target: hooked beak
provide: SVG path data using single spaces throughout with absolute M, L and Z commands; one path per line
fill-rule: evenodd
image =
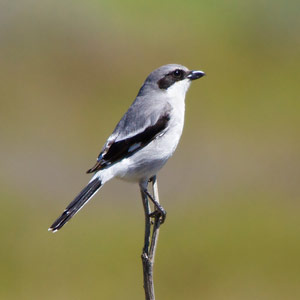
M 193 80 L 198 79 L 206 75 L 205 74 L 203 71 L 198 71 L 192 70 L 194 71 L 190 71 L 188 76 L 187 77 L 188 79 Z

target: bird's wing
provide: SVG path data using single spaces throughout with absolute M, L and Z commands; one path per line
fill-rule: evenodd
M 147 145 L 153 140 L 159 136 L 163 135 L 166 132 L 170 118 L 170 109 L 169 104 L 162 109 L 151 114 L 144 111 L 140 111 L 135 109 L 132 109 L 135 103 L 133 104 L 118 124 L 112 135 L 110 137 L 99 155 L 96 163 L 92 168 L 87 171 L 87 173 L 92 173 L 102 169 L 132 155 L 139 150 Z M 133 112 L 139 112 L 138 115 L 132 115 Z

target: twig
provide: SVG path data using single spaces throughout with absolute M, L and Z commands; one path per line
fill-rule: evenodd
M 143 270 L 144 280 L 145 300 L 155 300 L 154 288 L 153 275 L 153 271 L 154 261 L 157 243 L 159 233 L 159 229 L 161 222 L 160 218 L 160 214 L 152 214 L 155 220 L 151 223 L 151 210 L 147 193 L 147 187 L 148 183 L 146 183 L 146 186 L 142 184 L 140 186 L 143 203 L 144 207 L 145 217 L 145 234 L 143 251 L 142 256 Z M 153 198 L 159 203 L 158 189 L 156 175 L 151 179 L 152 183 L 153 193 Z M 154 207 L 154 211 L 158 210 Z

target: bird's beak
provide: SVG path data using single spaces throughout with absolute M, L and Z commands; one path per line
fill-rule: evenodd
M 191 71 L 190 71 L 188 76 L 187 77 L 188 79 L 193 80 L 198 79 L 206 75 L 205 74 L 203 71 L 197 71 L 193 70 Z

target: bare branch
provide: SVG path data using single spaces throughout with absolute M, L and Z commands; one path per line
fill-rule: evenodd
M 158 238 L 160 225 L 161 224 L 161 220 L 159 215 L 155 216 L 153 227 L 152 238 L 150 248 L 149 258 L 151 259 L 153 265 L 154 263 L 155 255 Z M 152 179 L 153 197 L 157 203 L 161 203 L 159 201 L 159 198 L 158 189 L 156 176 Z
M 161 220 L 162 217 L 164 221 L 165 214 L 163 217 L 161 214 L 161 209 L 155 207 L 152 213 L 149 202 L 149 197 L 151 197 L 147 190 L 147 186 L 141 184 L 140 187 L 144 208 L 145 216 L 145 234 L 143 251 L 142 256 L 143 270 L 144 280 L 145 300 L 155 300 L 154 288 L 153 275 L 153 271 L 154 261 Z M 152 198 L 159 204 L 159 197 L 158 193 L 157 180 L 155 175 L 151 180 L 152 182 L 153 194 Z M 155 221 L 151 222 L 151 217 L 153 217 Z

